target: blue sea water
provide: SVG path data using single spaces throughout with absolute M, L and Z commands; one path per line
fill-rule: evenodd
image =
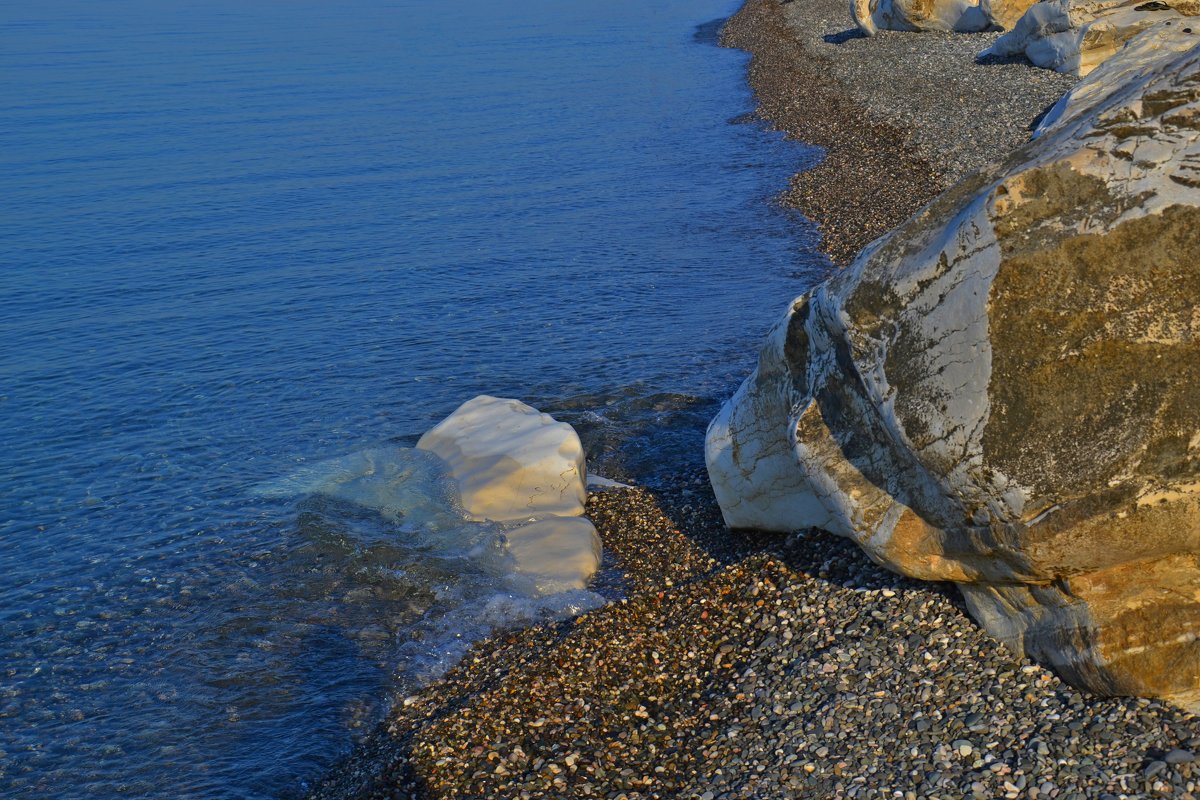
M 411 0 L 0 2 L 0 543 L 0 797 L 279 797 L 299 794 L 377 718 L 389 690 L 436 674 L 473 634 L 571 609 L 510 601 L 466 564 L 378 514 L 333 499 L 265 497 L 254 488 L 324 460 L 406 444 L 475 393 L 520 397 L 579 425 L 597 469 L 643 482 L 696 458 L 704 420 L 751 366 L 754 346 L 784 305 L 826 269 L 807 224 L 768 201 L 815 153 L 738 117 L 753 107 L 744 79 L 745 54 L 714 48 L 715 20 L 736 10 L 733 0 L 434 2 Z

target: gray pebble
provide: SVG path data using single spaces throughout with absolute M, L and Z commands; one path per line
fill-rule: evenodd
M 1193 762 L 1195 759 L 1195 754 L 1188 750 L 1176 748 L 1166 753 L 1162 760 L 1167 764 L 1175 765 Z

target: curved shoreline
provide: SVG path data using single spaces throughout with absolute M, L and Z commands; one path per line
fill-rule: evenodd
M 1159 760 L 1172 748 L 1200 748 L 1197 719 L 1165 704 L 1145 699 L 1088 697 L 990 639 L 966 616 L 956 591 L 913 582 L 881 569 L 849 542 L 815 530 L 788 537 L 726 531 L 703 472 L 687 472 L 656 493 L 636 488 L 593 495 L 587 509 L 606 546 L 606 568 L 622 574 L 626 598 L 571 620 L 503 634 L 477 644 L 465 660 L 441 680 L 397 704 L 388 721 L 310 795 L 322 798 L 731 798 L 838 797 L 1112 797 L 1195 792 L 1198 769 Z M 782 199 L 819 223 L 826 252 L 840 265 L 971 169 L 1008 151 L 1068 80 L 1021 64 L 964 66 L 962 57 L 990 35 L 884 34 L 866 41 L 846 33 L 850 18 L 836 0 L 750 0 L 726 26 L 723 42 L 752 52 L 749 76 L 762 116 L 788 134 L 826 149 L 825 162 L 797 176 Z M 964 95 L 957 121 L 939 126 L 939 111 L 889 106 L 889 96 L 933 102 L 955 70 L 984 74 Z M 912 80 L 882 90 L 871 82 L 915 42 L 933 45 L 918 80 L 937 89 L 917 98 Z M 969 134 L 971 104 L 998 91 L 1009 97 L 1004 112 Z
M 792 35 L 785 15 L 775 0 L 749 0 L 723 29 L 721 44 L 752 53 L 747 78 L 755 94 L 758 115 L 789 136 L 823 149 L 823 158 L 815 168 L 793 175 L 780 200 L 816 223 L 823 236 L 821 247 L 836 265 L 846 265 L 868 243 L 897 225 L 944 188 L 940 170 L 905 143 L 910 137 L 900 128 L 872 119 L 838 82 L 821 73 L 824 62 Z
M 791 137 L 822 148 L 826 156 L 817 167 L 793 176 L 781 200 L 817 223 L 824 236 L 822 247 L 837 265 L 847 265 L 864 246 L 892 229 L 966 174 L 996 160 L 1025 142 L 1035 120 L 1073 84 L 1074 78 L 1031 67 L 1027 62 L 978 63 L 974 56 L 998 37 L 996 33 L 966 34 L 882 32 L 868 39 L 854 29 L 844 2 L 836 0 L 748 0 L 723 30 L 723 44 L 751 52 L 748 80 L 755 93 L 759 115 Z

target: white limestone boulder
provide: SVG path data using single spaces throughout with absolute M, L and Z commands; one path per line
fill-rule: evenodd
M 850 0 L 851 16 L 858 28 L 867 35 L 873 35 L 882 30 L 907 31 L 940 31 L 975 32 L 988 29 L 991 23 L 979 3 L 971 0 Z
M 1057 125 L 1066 123 L 1091 109 L 1107 95 L 1157 68 L 1173 53 L 1180 53 L 1195 47 L 1200 41 L 1195 30 L 1174 20 L 1166 20 L 1145 30 L 1126 43 L 1117 57 L 1108 59 L 1089 75 L 1088 79 L 1078 83 L 1047 112 L 1033 133 L 1035 138 L 1043 135 Z
M 517 400 L 481 395 L 467 402 L 419 439 L 417 449 L 433 452 L 447 463 L 451 476 L 458 484 L 462 505 L 471 519 L 502 522 L 545 516 L 577 516 L 583 513 L 586 500 L 586 471 L 584 450 L 575 429 Z
M 592 523 L 584 517 L 552 517 L 505 531 L 506 550 L 513 557 L 518 572 L 532 581 L 538 594 L 543 595 L 566 590 L 584 588 L 602 562 L 602 544 Z
M 1054 667 L 1071 682 L 1099 693 L 1158 696 L 1200 710 L 1200 224 L 1200 45 L 1181 51 L 1141 44 L 1092 75 L 1036 140 L 960 183 L 861 254 L 853 264 L 790 305 L 760 351 L 758 367 L 709 427 L 706 455 L 714 490 L 729 526 L 788 531 L 815 525 L 849 537 L 877 562 L 914 578 L 958 582 L 973 614 L 994 636 Z
M 979 55 L 1001 57 L 1024 56 L 1036 66 L 1084 77 L 1123 48 L 1126 43 L 1145 30 L 1165 23 L 1186 28 L 1190 16 L 1200 13 L 1200 2 L 1193 0 L 1045 0 L 1031 6 L 1010 30 Z

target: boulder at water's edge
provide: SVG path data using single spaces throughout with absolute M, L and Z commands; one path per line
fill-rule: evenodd
M 853 265 L 792 303 L 763 346 L 756 369 L 709 427 L 706 456 L 714 489 L 729 525 L 786 531 L 815 525 L 851 538 L 877 561 L 908 576 L 958 582 L 972 612 L 992 634 L 1058 669 L 1068 680 L 1101 693 L 1162 696 L 1194 709 L 1200 704 L 1200 259 L 1200 47 L 1181 52 L 1163 47 L 1144 69 L 1097 72 L 1108 83 L 1080 91 L 1034 141 L 952 189 L 861 254 Z
M 539 596 L 584 587 L 602 563 L 602 545 L 593 524 L 582 516 L 587 495 L 585 453 L 575 429 L 517 400 L 480 395 L 462 404 L 452 414 L 421 437 L 416 449 L 434 453 L 448 465 L 450 477 L 456 482 L 464 511 L 476 521 L 527 522 L 504 530 L 505 550 L 513 559 L 517 572 L 528 578 Z
M 417 448 L 435 453 L 448 464 L 451 476 L 458 482 L 463 507 L 473 519 L 501 522 L 548 515 L 575 516 L 582 514 L 586 500 L 586 467 L 583 446 L 573 428 L 519 401 L 480 395 L 465 403 L 419 439 Z

